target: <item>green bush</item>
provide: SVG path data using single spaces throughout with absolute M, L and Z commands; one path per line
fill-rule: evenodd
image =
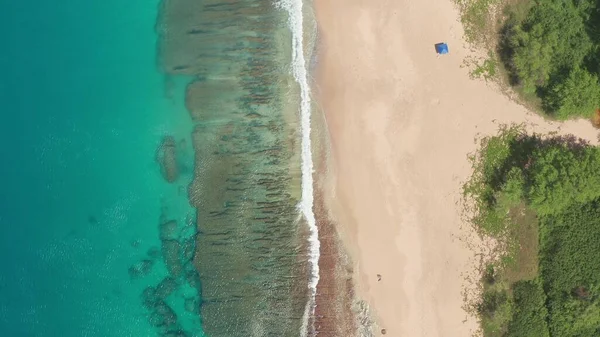
M 502 210 L 507 210 L 519 204 L 522 200 L 524 196 L 525 188 L 525 180 L 522 169 L 519 167 L 512 167 L 506 175 L 505 183 L 502 187 L 499 199 L 500 200 L 499 204 Z
M 525 18 L 515 23 L 511 18 L 505 30 L 502 54 L 509 55 L 505 60 L 524 93 L 538 95 L 547 111 L 552 115 L 560 119 L 576 117 L 589 117 L 600 104 L 600 86 L 595 72 L 589 70 L 600 68 L 597 63 L 598 35 L 600 24 L 598 17 L 598 2 L 594 0 L 531 0 L 536 4 L 531 6 Z
M 508 336 L 515 337 L 550 337 L 547 321 L 548 311 L 545 306 L 546 302 L 546 296 L 542 287 L 539 282 L 533 281 L 522 281 L 516 283 L 513 287 L 513 293 L 515 308 L 513 315 L 508 328 Z
M 541 223 L 541 227 L 544 233 L 541 258 L 542 277 L 549 297 L 550 326 L 553 336 L 599 336 L 600 328 L 600 265 L 600 205 L 597 200 L 586 204 L 574 204 L 564 212 L 544 217 Z
M 537 149 L 533 156 L 533 164 L 530 170 L 531 181 L 527 197 L 534 210 L 540 214 L 559 213 L 573 202 L 586 203 L 600 197 L 600 150 L 594 147 L 590 147 L 579 150 L 572 150 L 562 144 L 554 144 Z
M 552 111 L 555 117 L 562 120 L 578 116 L 591 117 L 595 111 L 600 101 L 600 87 L 597 76 L 589 73 L 589 72 L 578 67 L 572 69 L 568 76 L 565 80 L 558 82 L 550 89 L 545 102 L 549 111 Z
M 595 337 L 600 336 L 600 302 L 596 299 L 592 300 L 586 299 L 582 299 L 572 295 L 566 295 L 558 298 L 549 297 L 549 325 L 551 336 L 570 337 Z
M 473 158 L 474 175 L 465 186 L 465 194 L 473 199 L 476 205 L 474 223 L 485 234 L 493 236 L 509 250 L 501 260 L 521 264 L 515 267 L 505 263 L 489 268 L 483 277 L 484 291 L 478 308 L 484 337 L 547 337 L 585 337 L 600 336 L 600 149 L 569 138 L 526 136 L 519 127 L 501 128 L 499 135 L 483 139 L 481 148 Z M 524 204 L 527 209 L 523 214 L 537 213 L 538 222 L 526 221 L 527 216 L 510 215 L 515 210 L 523 210 Z M 539 243 L 539 249 L 523 249 L 519 245 L 532 240 Z M 537 259 L 526 259 L 518 256 L 538 253 Z M 513 272 L 528 269 L 534 273 Z M 527 267 L 533 262 L 538 268 Z M 534 230 L 524 230 L 532 226 L 536 226 Z M 511 247 L 518 247 L 514 252 Z M 523 240 L 525 234 L 529 239 Z
M 526 31 L 521 27 L 516 27 L 510 41 L 510 45 L 514 50 L 513 66 L 522 85 L 523 89 L 526 93 L 534 93 L 537 87 L 545 84 L 549 79 L 552 68 L 552 61 L 553 49 L 552 44 L 546 42 L 553 42 L 557 41 L 556 34 L 547 34 L 541 24 L 534 24 Z
M 485 290 L 483 294 L 481 303 L 479 307 L 479 313 L 481 317 L 482 327 L 488 337 L 504 336 L 506 332 L 507 326 L 511 319 L 513 314 L 513 303 L 507 291 L 498 287 L 492 287 Z
M 471 220 L 485 233 L 491 235 L 498 235 L 506 230 L 506 210 L 502 208 L 502 203 L 498 200 L 503 186 L 506 186 L 506 178 L 507 170 L 511 169 L 508 163 L 515 158 L 515 152 L 511 145 L 519 143 L 517 141 L 523 131 L 518 127 L 514 126 L 512 127 L 503 127 L 500 133 L 495 137 L 489 137 L 482 140 L 481 149 L 472 159 L 474 172 L 469 182 L 464 185 L 464 194 L 471 197 L 474 202 L 475 217 Z M 511 182 L 507 188 L 510 190 L 515 182 Z M 508 193 L 518 193 L 513 190 Z

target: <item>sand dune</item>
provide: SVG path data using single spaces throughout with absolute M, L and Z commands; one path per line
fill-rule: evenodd
M 371 305 L 380 328 L 387 329 L 387 336 L 423 336 L 466 337 L 476 328 L 476 321 L 462 309 L 464 278 L 476 266 L 475 253 L 459 238 L 469 236 L 469 227 L 461 221 L 460 188 L 472 171 L 466 155 L 476 149 L 475 138 L 493 134 L 501 123 L 526 123 L 530 129 L 540 132 L 555 131 L 572 134 L 596 142 L 598 132 L 586 121 L 575 121 L 562 124 L 548 122 L 510 100 L 491 85 L 469 78 L 468 69 L 462 67 L 464 58 L 471 53 L 462 38 L 463 33 L 457 10 L 450 0 L 315 0 L 321 45 L 315 91 L 325 114 L 331 144 L 328 183 L 326 190 L 327 204 L 339 226 L 343 240 L 355 262 L 357 293 Z M 450 55 L 436 56 L 433 44 L 443 41 L 449 43 Z

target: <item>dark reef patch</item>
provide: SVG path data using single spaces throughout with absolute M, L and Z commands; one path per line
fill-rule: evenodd
M 301 328 L 304 310 L 308 300 L 308 265 L 306 247 L 306 224 L 298 219 L 297 206 L 300 200 L 300 173 L 298 121 L 294 79 L 289 72 L 291 43 L 287 12 L 275 7 L 272 0 L 241 0 L 233 1 L 211 0 L 162 1 L 157 27 L 159 35 L 159 66 L 167 74 L 193 76 L 185 92 L 185 104 L 193 121 L 194 179 L 188 189 L 190 204 L 198 210 L 193 238 L 173 240 L 170 227 L 161 228 L 162 256 L 172 278 L 185 280 L 190 286 L 198 288 L 202 296 L 199 300 L 185 299 L 185 308 L 199 310 L 204 330 L 211 337 L 245 337 L 250 336 L 297 337 Z
M 150 272 L 154 263 L 152 260 L 150 260 L 144 259 L 140 261 L 129 267 L 128 272 L 130 276 L 132 279 L 147 276 Z
M 174 182 L 178 178 L 180 173 L 177 161 L 177 146 L 176 142 L 174 138 L 170 136 L 165 136 L 162 141 L 157 150 L 156 160 L 159 164 L 161 173 L 163 177 L 166 181 L 170 183 Z

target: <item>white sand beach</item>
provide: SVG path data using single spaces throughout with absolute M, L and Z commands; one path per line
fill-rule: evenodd
M 587 121 L 574 121 L 562 124 L 547 121 L 507 98 L 498 89 L 482 80 L 472 80 L 462 62 L 470 53 L 469 46 L 465 43 L 457 9 L 451 0 L 314 0 L 320 39 L 319 62 L 314 92 L 325 115 L 331 144 L 331 156 L 325 191 L 326 201 L 355 265 L 357 294 L 370 305 L 380 328 L 386 328 L 386 336 L 466 337 L 477 328 L 477 322 L 463 310 L 465 278 L 477 265 L 474 252 L 461 239 L 469 234 L 470 227 L 461 220 L 461 186 L 472 172 L 467 156 L 476 149 L 475 138 L 496 133 L 499 123 L 526 123 L 530 129 L 539 132 L 571 133 L 597 143 L 598 131 Z M 435 53 L 434 43 L 447 42 L 451 52 L 440 57 Z

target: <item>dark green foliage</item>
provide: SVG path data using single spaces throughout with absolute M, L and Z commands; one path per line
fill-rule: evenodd
M 598 148 L 590 147 L 576 150 L 562 144 L 554 144 L 537 149 L 533 155 L 533 163 L 530 169 L 531 182 L 527 196 L 532 208 L 540 214 L 547 214 L 560 212 L 574 202 L 586 203 L 600 197 L 600 152 Z
M 476 205 L 474 222 L 484 234 L 491 235 L 504 244 L 506 256 L 501 261 L 513 261 L 516 266 L 504 263 L 489 268 L 483 277 L 484 290 L 482 299 L 478 308 L 485 337 L 497 336 L 584 337 L 600 336 L 600 148 L 591 146 L 573 138 L 528 136 L 518 127 L 502 128 L 498 135 L 484 140 L 480 151 L 474 157 L 474 176 L 465 186 L 465 194 L 472 197 Z M 539 241 L 539 249 L 532 251 L 519 247 L 532 239 Z M 528 212 L 538 214 L 538 222 L 526 221 Z M 527 258 L 533 254 L 538 254 L 537 259 Z M 533 273 L 517 272 L 531 269 Z M 530 268 L 532 261 L 538 268 Z
M 505 289 L 499 289 L 494 287 L 486 290 L 483 294 L 481 303 L 478 309 L 480 315 L 485 329 L 488 333 L 488 337 L 493 336 L 504 336 L 506 332 L 506 328 L 511 319 L 513 311 L 513 306 L 512 301 L 508 293 Z
M 552 60 L 553 49 L 551 45 L 545 42 L 556 40 L 556 33 L 549 37 L 543 30 L 542 25 L 534 25 L 526 31 L 522 27 L 517 26 L 512 33 L 513 34 L 510 40 L 510 45 L 514 51 L 514 55 L 512 61 L 512 65 L 516 72 L 525 92 L 530 93 L 535 92 L 537 86 L 545 85 L 550 77 Z
M 474 163 L 474 172 L 471 179 L 464 187 L 465 194 L 471 195 L 475 205 L 475 216 L 472 220 L 477 226 L 487 234 L 496 235 L 503 233 L 506 229 L 505 223 L 506 209 L 502 199 L 506 193 L 506 200 L 514 200 L 522 191 L 514 190 L 514 186 L 524 184 L 524 179 L 519 172 L 519 167 L 525 165 L 528 159 L 528 152 L 532 151 L 535 144 L 534 139 L 525 138 L 520 128 L 516 127 L 502 129 L 496 137 L 487 138 L 482 141 L 482 148 L 473 159 Z
M 511 320 L 508 327 L 508 336 L 517 337 L 531 337 L 533 336 L 546 337 L 550 336 L 548 325 L 547 323 L 548 311 L 546 307 L 546 296 L 542 287 L 537 281 L 522 281 L 513 284 L 513 296 L 515 309 Z
M 570 337 L 595 337 L 600 336 L 600 306 L 598 300 L 588 301 L 572 297 L 560 299 L 558 298 L 550 298 L 548 306 L 550 311 L 549 320 L 551 336 Z
M 550 300 L 551 323 L 550 327 L 554 336 L 600 336 L 600 288 L 596 285 L 600 285 L 600 205 L 596 201 L 584 204 L 574 204 L 564 212 L 545 217 L 541 221 L 543 236 L 541 252 L 542 260 L 540 261 L 542 277 Z
M 547 105 L 547 110 L 552 111 L 555 117 L 559 119 L 568 119 L 569 117 L 581 115 L 583 111 L 587 117 L 592 114 L 598 106 L 600 99 L 600 87 L 598 84 L 598 79 L 596 75 L 577 67 L 570 71 L 569 75 L 564 80 L 555 82 L 554 86 L 550 87 L 546 96 L 545 104 Z
M 600 206 L 597 201 L 585 204 L 575 204 L 564 212 L 543 217 L 540 225 L 544 239 L 541 249 L 543 255 L 547 257 L 540 262 L 544 276 L 545 285 L 549 289 L 567 294 L 582 286 L 590 290 L 596 283 L 600 285 Z
M 597 2 L 593 0 L 533 0 L 534 4 L 524 18 L 508 20 L 501 38 L 501 53 L 508 69 L 512 70 L 513 76 L 525 94 L 535 93 L 542 99 L 543 105 L 548 113 L 559 119 L 565 119 L 575 117 L 589 117 L 594 113 L 594 109 L 600 106 L 600 86 L 597 75 L 598 29 L 600 25 L 597 19 Z

